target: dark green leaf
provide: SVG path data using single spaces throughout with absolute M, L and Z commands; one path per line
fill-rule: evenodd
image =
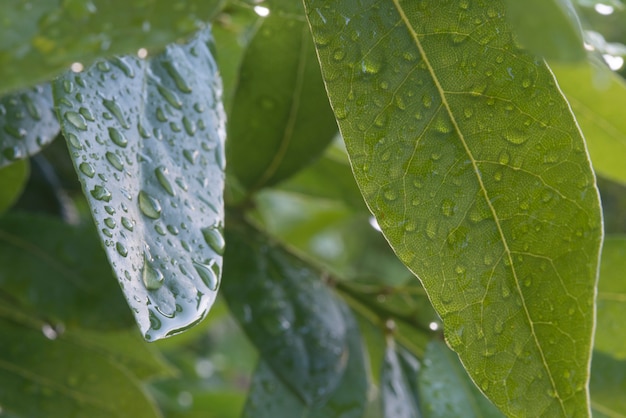
M 624 273 L 626 265 L 626 236 L 607 236 L 603 248 L 597 299 L 597 320 L 594 349 L 608 353 L 619 359 L 626 359 L 626 329 L 624 322 L 626 318 L 626 280 L 624 280 Z
M 589 409 L 586 390 L 594 316 L 593 307 L 602 226 L 598 195 L 583 139 L 566 102 L 545 64 L 516 47 L 505 19 L 502 1 L 426 1 L 378 0 L 356 1 L 307 0 L 309 18 L 330 98 L 362 193 L 396 254 L 420 278 L 444 324 L 447 341 L 460 356 L 473 379 L 481 383 L 490 399 L 509 415 L 564 416 Z
M 0 402 L 4 410 L 24 418 L 57 417 L 80 417 L 101 418 L 123 417 L 152 418 L 160 416 L 137 382 L 124 370 L 119 367 L 107 357 L 67 339 L 50 332 L 50 329 L 35 330 L 18 325 L 5 319 L 0 319 L 0 332 L 4 341 L 0 346 Z
M 423 363 L 423 367 L 418 379 L 424 417 L 432 418 L 444 418 L 455 417 L 498 418 L 503 417 L 502 413 L 492 404 L 487 400 L 470 379 L 455 353 L 451 351 L 441 342 L 433 341 L 428 346 Z M 536 416 L 551 416 L 540 414 Z M 501 353 L 505 357 L 508 353 Z M 579 413 L 584 411 L 575 411 Z M 486 386 L 483 390 L 487 390 Z
M 557 81 L 565 94 L 585 135 L 594 167 L 598 174 L 622 183 L 626 183 L 626 168 L 623 157 L 626 153 L 626 120 L 623 116 L 622 109 L 626 99 L 626 86 L 622 78 L 608 69 L 602 64 L 594 66 L 590 64 L 568 65 L 550 65 L 557 76 Z
M 391 339 L 386 349 L 381 375 L 381 384 L 383 416 L 389 418 L 416 418 L 421 417 L 419 406 L 417 383 L 418 372 L 420 367 L 417 359 L 408 353 L 396 351 L 395 343 Z
M 209 49 L 211 39 L 208 31 L 202 31 L 186 46 L 170 45 L 162 55 L 146 61 L 128 57 L 99 62 L 83 74 L 69 74 L 54 83 L 54 92 L 65 136 L 109 260 L 146 339 L 154 340 L 180 332 L 201 320 L 207 313 L 214 300 L 219 283 L 224 242 L 222 238 L 224 165 L 224 115 L 220 99 L 221 88 L 216 66 Z
M 592 367 L 592 371 L 590 385 L 592 398 L 591 403 L 594 418 L 622 418 L 626 417 L 626 398 L 624 395 L 626 392 L 626 361 L 619 361 L 605 354 L 595 352 L 593 356 Z
M 324 400 L 334 391 L 344 373 L 347 350 L 347 326 L 342 314 L 339 302 L 320 279 L 321 275 L 296 257 L 278 246 L 268 243 L 266 237 L 249 227 L 238 225 L 232 227 L 227 234 L 227 252 L 225 257 L 223 291 L 232 312 L 259 351 L 264 360 L 285 383 L 308 405 Z
M 520 42 L 532 52 L 550 59 L 567 62 L 580 61 L 584 60 L 586 55 L 583 45 L 582 29 L 573 5 L 570 0 L 505 0 L 506 8 L 506 16 Z
M 36 153 L 55 138 L 60 128 L 53 106 L 53 102 L 50 85 L 46 83 L 28 90 L 24 90 L 7 95 L 0 98 L 0 167 L 7 165 L 16 160 L 25 158 Z
M 203 21 L 209 20 L 220 7 L 224 0 L 189 0 L 175 3 L 168 0 L 52 0 L 29 2 L 18 0 L 3 1 L 0 10 L 1 21 L 0 26 L 0 92 L 27 86 L 49 79 L 67 69 L 73 62 L 81 62 L 85 67 L 101 56 L 134 53 L 142 47 L 153 53 L 169 43 L 189 35 L 204 26 Z
M 334 137 L 337 127 L 323 85 L 311 38 L 299 2 L 290 0 L 270 2 L 270 15 L 265 19 L 247 48 L 241 66 L 229 124 L 229 140 L 227 153 L 230 169 L 245 187 L 252 190 L 273 184 L 290 176 L 319 155 Z M 288 13 L 282 11 L 283 7 L 289 7 Z
M 22 214 L 10 214 L 0 218 L 0 286 L 5 297 L 9 297 L 26 309 L 51 320 L 63 322 L 66 327 L 83 327 L 93 329 L 112 329 L 132 326 L 132 321 L 118 285 L 114 281 L 93 227 L 73 227 L 52 218 Z
M 0 168 L 0 215 L 9 209 L 19 197 L 29 177 L 29 165 L 27 161 L 19 161 L 21 162 L 16 162 L 6 167 Z
M 346 353 L 347 361 L 345 372 L 338 386 L 330 396 L 328 400 L 313 406 L 309 407 L 298 398 L 292 387 L 279 378 L 266 362 L 261 362 L 253 378 L 247 403 L 243 414 L 244 418 L 306 417 L 315 418 L 359 418 L 363 416 L 367 398 L 368 383 L 365 368 L 362 342 L 355 321 L 346 306 L 342 304 L 341 309 L 348 327 L 348 345 Z

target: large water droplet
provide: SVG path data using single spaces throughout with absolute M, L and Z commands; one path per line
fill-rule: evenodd
M 90 163 L 86 162 L 82 162 L 79 166 L 79 170 L 85 175 L 90 178 L 93 178 L 95 174 L 95 171 L 93 167 Z
M 217 274 L 213 271 L 212 267 L 205 264 L 194 261 L 193 264 L 195 269 L 202 280 L 206 284 L 208 288 L 214 291 L 218 289 L 219 280 Z
M 166 101 L 175 108 L 178 109 L 182 109 L 183 106 L 181 101 L 175 93 L 165 87 L 161 85 L 157 85 L 157 90 Z
M 144 264 L 142 270 L 142 280 L 147 290 L 156 290 L 162 287 L 164 280 L 164 276 L 162 272 L 158 269 L 154 268 L 151 264 L 146 254 L 144 252 Z
M 220 229 L 216 227 L 211 227 L 202 229 L 202 233 L 205 241 L 213 251 L 222 256 L 225 247 L 225 243 L 223 235 Z
M 126 257 L 128 254 L 128 252 L 126 248 L 121 242 L 117 242 L 116 245 L 116 249 L 119 255 L 123 256 L 121 257 Z
M 84 131 L 86 131 L 87 127 L 86 122 L 83 116 L 79 113 L 73 111 L 69 111 L 64 114 L 64 118 L 72 125 L 77 129 Z
M 101 201 L 108 202 L 111 200 L 112 196 L 110 191 L 106 188 L 100 185 L 96 185 L 90 192 L 94 199 Z
M 112 142 L 117 145 L 123 148 L 127 146 L 128 142 L 126 138 L 120 131 L 115 128 L 109 126 L 108 130 L 109 136 Z
M 166 192 L 172 196 L 176 196 L 172 185 L 167 177 L 168 173 L 168 169 L 164 166 L 160 166 L 155 169 L 155 174 L 160 184 Z
M 143 191 L 140 191 L 138 200 L 140 209 L 143 214 L 148 217 L 152 219 L 158 219 L 161 215 L 161 206 L 159 201 L 155 198 Z
M 177 68 L 175 63 L 167 61 L 162 63 L 163 66 L 174 82 L 179 90 L 184 93 L 191 93 L 192 91 L 191 87 L 187 83 L 184 77 L 180 73 L 179 69 Z
M 107 151 L 105 155 L 105 156 L 107 160 L 113 167 L 119 171 L 123 171 L 123 163 L 122 161 L 117 154 L 113 153 L 114 152 Z
M 123 128 L 128 129 L 129 126 L 120 107 L 118 105 L 114 100 L 103 99 L 103 104 L 106 109 L 110 111 Z

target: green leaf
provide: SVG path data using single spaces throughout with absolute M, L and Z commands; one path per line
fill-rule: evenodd
M 52 94 L 50 85 L 46 83 L 27 90 L 24 90 L 0 97 L 0 167 L 10 164 L 14 161 L 35 154 L 54 139 L 58 133 L 60 128 L 53 106 Z
M 3 339 L 0 350 L 0 400 L 4 411 L 23 417 L 55 417 L 86 416 L 92 418 L 131 417 L 140 417 L 151 418 L 160 416 L 137 382 L 123 369 L 119 367 L 107 357 L 60 336 L 48 334 L 53 340 L 47 338 L 42 331 L 27 328 L 5 319 L 0 319 L 0 329 Z
M 383 416 L 391 418 L 416 418 L 421 417 L 419 407 L 420 403 L 418 398 L 417 381 L 417 377 L 420 365 L 415 357 L 405 352 L 397 352 L 394 341 L 390 340 L 387 345 L 384 358 L 381 375 L 381 384 Z
M 249 227 L 238 225 L 227 231 L 228 246 L 225 258 L 223 291 L 232 312 L 259 351 L 262 358 L 285 383 L 308 405 L 327 399 L 339 383 L 344 372 L 347 346 L 347 325 L 342 313 L 340 303 L 320 279 L 320 274 L 293 255 L 273 244 L 267 243 L 266 237 Z
M 247 418 L 301 417 L 322 418 L 332 417 L 343 418 L 362 418 L 367 401 L 367 393 L 368 383 L 365 366 L 365 362 L 361 338 L 355 321 L 346 306 L 342 304 L 341 309 L 348 327 L 348 344 L 346 352 L 347 362 L 345 372 L 338 386 L 330 395 L 329 399 L 313 406 L 309 406 L 299 398 L 291 386 L 280 379 L 269 365 L 264 360 L 260 363 L 253 377 L 247 402 L 242 417 Z
M 624 271 L 626 256 L 626 236 L 607 236 L 603 248 L 597 299 L 597 320 L 594 349 L 608 353 L 619 359 L 626 359 L 626 330 L 624 326 L 624 318 L 626 318 L 626 282 L 624 278 Z
M 0 215 L 12 206 L 14 202 L 18 199 L 29 177 L 29 165 L 28 161 L 19 161 L 6 167 L 0 168 Z
M 430 418 L 464 417 L 491 418 L 503 417 L 502 413 L 484 397 L 468 376 L 463 365 L 459 362 L 458 357 L 441 342 L 433 341 L 428 345 L 421 372 L 418 379 L 424 416 Z
M 0 14 L 3 18 L 0 31 L 0 92 L 28 86 L 51 78 L 68 69 L 73 62 L 80 62 L 86 67 L 99 57 L 133 53 L 143 47 L 153 54 L 169 43 L 191 34 L 204 26 L 220 7 L 224 0 L 194 0 L 175 3 L 165 0 L 54 0 L 26 3 L 21 0 L 7 0 L 0 7 Z
M 209 31 L 203 31 L 185 46 L 170 45 L 162 55 L 146 61 L 128 57 L 99 62 L 82 74 L 68 74 L 54 83 L 54 93 L 65 137 L 109 260 L 146 339 L 154 340 L 180 332 L 203 319 L 214 301 L 219 283 L 224 242 L 222 238 L 224 166 L 224 114 L 220 99 L 221 88 L 216 66 L 209 50 L 211 40 Z
M 591 403 L 594 418 L 622 418 L 626 417 L 626 397 L 623 396 L 626 391 L 626 362 L 617 360 L 603 353 L 594 352 L 592 364 L 592 371 L 590 385 L 592 398 Z
M 506 16 L 520 42 L 531 51 L 546 58 L 566 62 L 583 61 L 586 55 L 583 45 L 582 29 L 574 7 L 570 0 L 528 0 L 524 1 L 512 0 L 505 0 L 506 8 Z
M 401 260 L 420 278 L 443 322 L 447 341 L 460 357 L 473 379 L 480 383 L 488 397 L 509 416 L 568 416 L 588 409 L 586 389 L 594 318 L 593 307 L 602 225 L 597 191 L 582 136 L 547 66 L 515 46 L 505 20 L 502 1 L 434 1 L 417 3 L 394 0 L 343 1 L 307 0 L 307 11 L 330 99 L 349 153 L 357 182 L 385 235 Z
M 270 2 L 270 14 L 263 22 L 248 46 L 241 65 L 229 125 L 229 140 L 227 152 L 230 169 L 246 188 L 252 190 L 276 183 L 288 177 L 316 158 L 332 140 L 337 129 L 322 82 L 313 44 L 299 2 L 284 0 Z
M 0 285 L 3 291 L 26 309 L 55 321 L 62 321 L 66 327 L 82 327 L 99 330 L 125 328 L 133 324 L 118 286 L 114 282 L 93 227 L 73 227 L 52 218 L 22 214 L 10 214 L 0 218 Z
M 626 122 L 621 111 L 622 105 L 626 96 L 626 85 L 620 76 L 607 69 L 604 65 L 581 64 L 577 65 L 564 65 L 550 64 L 556 75 L 559 85 L 565 94 L 585 135 L 594 167 L 598 174 L 622 183 L 626 183 L 626 167 L 623 162 L 623 157 L 626 153 Z

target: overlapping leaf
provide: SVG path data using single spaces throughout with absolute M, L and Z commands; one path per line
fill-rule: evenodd
M 220 0 L 171 1 L 167 0 L 57 0 L 30 2 L 19 0 L 7 0 L 0 5 L 0 82 L 0 93 L 34 84 L 51 78 L 69 68 L 70 64 L 78 62 L 88 65 L 101 56 L 134 53 L 141 47 L 155 52 L 169 43 L 191 34 L 204 26 L 204 22 L 210 19 L 224 1 Z
M 621 77 L 613 73 L 602 65 L 594 66 L 590 64 L 582 64 L 569 66 L 552 64 L 551 67 L 556 74 L 558 83 L 565 94 L 585 135 L 595 170 L 603 176 L 622 183 L 626 183 L 626 168 L 623 157 L 626 153 L 626 121 L 623 117 L 622 104 L 626 99 L 626 86 Z
M 554 416 L 584 415 L 589 408 L 586 390 L 593 323 L 594 289 L 602 230 L 598 196 L 583 140 L 566 102 L 546 65 L 517 47 L 506 23 L 502 1 L 441 1 L 409 2 L 394 0 L 343 1 L 306 0 L 307 12 L 330 98 L 346 144 L 358 184 L 391 246 L 406 265 L 419 276 L 444 323 L 447 341 L 460 356 L 469 373 L 494 403 L 509 415 Z
M 225 130 L 223 109 L 220 100 L 221 88 L 216 66 L 209 49 L 210 35 L 206 29 L 184 46 L 170 45 L 163 54 L 146 61 L 128 57 L 99 62 L 84 73 L 67 75 L 55 82 L 54 93 L 65 137 L 108 257 L 142 332 L 147 339 L 158 339 L 184 330 L 204 317 L 214 300 L 219 283 L 224 242 L 221 232 L 223 221 L 224 145 Z
M 317 157 L 333 138 L 337 129 L 324 89 L 309 32 L 303 15 L 301 3 L 288 0 L 269 1 L 270 14 L 263 22 L 248 46 L 240 68 L 229 125 L 228 159 L 233 172 L 246 189 L 257 189 L 277 182 L 289 176 Z
M 619 359 L 626 359 L 626 328 L 623 323 L 626 316 L 626 281 L 623 276 L 626 266 L 626 236 L 608 236 L 603 247 L 601 268 L 598 289 L 597 304 L 598 314 L 594 349 L 610 354 Z
M 23 189 L 28 179 L 29 169 L 29 165 L 27 161 L 22 161 L 0 169 L 0 214 L 6 211 L 15 201 L 19 196 Z
M 54 321 L 60 321 L 69 328 L 78 326 L 98 330 L 123 328 L 132 325 L 132 317 L 128 312 L 118 285 L 114 280 L 94 230 L 90 227 L 73 227 L 54 219 L 24 214 L 20 215 L 6 215 L 0 219 L 0 282 L 3 292 L 8 292 L 13 300 L 47 318 Z
M 54 110 L 50 84 L 45 83 L 28 90 L 24 90 L 7 95 L 0 98 L 0 168 L 17 160 L 25 158 L 36 153 L 44 146 L 53 140 L 58 133 L 60 128 Z
M 342 378 L 346 364 L 348 328 L 339 302 L 322 283 L 317 273 L 300 260 L 279 247 L 266 242 L 267 238 L 250 227 L 242 225 L 233 227 L 227 237 L 229 243 L 225 259 L 223 292 L 227 299 L 231 310 L 266 362 L 281 379 L 308 405 L 327 399 L 333 392 Z
M 383 412 L 383 416 L 387 418 L 416 418 L 421 417 L 419 406 L 420 404 L 418 395 L 417 380 L 419 368 L 419 364 L 415 358 L 409 354 L 404 352 L 397 352 L 395 345 L 392 343 L 387 345 L 381 375 L 381 389 Z
M 590 383 L 592 398 L 591 403 L 594 418 L 623 418 L 626 414 L 626 399 L 623 395 L 626 391 L 626 361 L 619 361 L 606 354 L 598 352 L 594 352 L 592 364 L 592 375 Z

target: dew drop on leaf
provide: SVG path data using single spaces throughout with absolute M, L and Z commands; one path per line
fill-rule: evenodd
M 144 191 L 143 190 L 139 192 L 138 200 L 140 209 L 143 214 L 149 218 L 153 219 L 157 219 L 160 217 L 162 209 L 159 201 Z

